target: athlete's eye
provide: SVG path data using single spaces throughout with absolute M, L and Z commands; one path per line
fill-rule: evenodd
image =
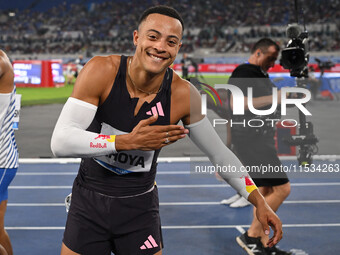
M 152 40 L 154 40 L 158 38 L 154 35 L 149 35 L 148 38 Z

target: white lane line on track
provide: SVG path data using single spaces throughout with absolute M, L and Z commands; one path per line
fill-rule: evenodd
M 8 189 L 72 189 L 72 188 L 71 184 L 70 186 L 9 186 Z
M 221 203 L 219 202 L 160 202 L 160 205 L 163 206 L 175 206 L 180 205 L 178 206 L 185 205 L 221 205 Z M 285 201 L 282 203 L 287 204 L 311 204 L 330 203 L 340 203 L 340 200 L 293 200 L 289 201 Z
M 78 173 L 76 172 L 17 172 L 16 176 L 17 175 L 22 176 L 57 176 L 70 175 L 74 175 L 74 176 Z
M 166 229 L 223 229 L 240 227 L 241 228 L 248 228 L 251 226 L 249 225 L 191 225 L 187 226 L 164 226 L 161 228 Z M 327 223 L 323 224 L 283 224 L 283 227 L 286 228 L 298 228 L 317 227 L 340 227 L 340 223 Z
M 221 188 L 230 187 L 230 185 L 226 184 L 187 184 L 189 185 L 186 184 L 182 185 L 157 185 L 158 188 Z M 322 182 L 318 183 L 291 183 L 291 186 L 339 186 L 340 184 L 340 182 Z
M 245 229 L 240 226 L 236 226 L 235 228 L 242 234 L 246 232 Z
M 75 171 L 71 172 L 17 172 L 16 175 L 19 176 L 76 176 L 78 172 L 73 172 Z M 208 176 L 212 176 L 215 174 L 211 173 L 196 173 L 188 171 L 157 171 L 157 175 L 185 175 L 200 176 L 204 176 L 204 175 Z M 296 183 L 295 186 L 298 186 L 298 183 Z
M 159 202 L 160 206 L 196 206 L 215 205 L 221 205 L 221 203 L 219 202 L 214 201 L 210 202 Z M 12 207 L 47 207 L 52 206 L 50 207 L 57 206 L 65 206 L 65 204 L 63 203 L 8 203 L 7 206 Z M 324 204 L 326 203 L 331 204 L 335 204 L 340 203 L 340 200 L 293 200 L 289 201 L 285 201 L 282 203 L 287 204 Z
M 77 172 L 17 172 L 16 176 L 17 175 L 24 176 L 59 176 L 68 175 L 66 176 L 72 175 L 76 176 L 77 174 Z M 157 175 L 168 175 L 185 174 L 190 174 L 190 171 L 159 171 L 158 170 Z
M 8 203 L 7 206 L 12 207 L 44 207 L 65 206 L 65 203 Z
M 158 188 L 171 188 L 175 189 L 176 188 L 223 188 L 230 187 L 230 185 L 224 184 L 195 184 L 189 185 L 186 184 L 182 185 L 157 185 Z M 73 187 L 71 186 L 60 186 L 56 185 L 52 186 L 26 186 L 12 185 L 14 186 L 9 186 L 9 189 L 70 189 Z M 325 182 L 321 183 L 291 183 L 291 186 L 298 186 L 302 187 L 309 186 L 340 186 L 340 182 Z
M 219 229 L 244 228 L 248 228 L 251 226 L 249 225 L 186 225 L 188 226 L 182 225 L 184 226 L 162 226 L 162 229 L 172 229 L 176 230 L 181 229 Z M 284 229 L 285 228 L 311 228 L 322 227 L 320 228 L 326 227 L 324 228 L 333 227 L 340 227 L 340 223 L 325 223 L 323 224 L 283 224 Z M 14 227 L 8 226 L 10 227 L 5 227 L 6 230 L 64 230 L 64 227 L 54 226 L 47 226 L 43 227 L 37 226 L 18 226 Z

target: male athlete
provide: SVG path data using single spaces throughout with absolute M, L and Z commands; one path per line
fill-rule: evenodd
M 111 251 L 116 255 L 161 254 L 163 245 L 159 213 L 159 202 L 155 178 L 157 163 L 157 157 L 162 147 L 173 143 L 189 134 L 191 139 L 208 155 L 213 164 L 232 164 L 241 169 L 241 163 L 223 144 L 207 119 L 200 114 L 200 96 L 197 90 L 187 81 L 181 78 L 168 67 L 174 62 L 180 48 L 184 28 L 182 19 L 175 9 L 165 6 L 156 6 L 145 11 L 140 18 L 138 28 L 133 34 L 133 42 L 136 47 L 135 54 L 130 57 L 113 55 L 106 57 L 95 57 L 86 64 L 78 77 L 72 94 L 64 106 L 52 136 L 51 147 L 54 154 L 60 157 L 82 157 L 80 168 L 72 189 L 72 201 L 69 211 L 61 251 L 61 255 L 82 254 L 94 254 L 109 255 Z M 279 219 L 266 203 L 246 172 L 240 172 L 233 174 L 221 173 L 222 177 L 233 187 L 258 208 L 257 215 L 266 233 L 269 234 L 269 223 L 275 231 L 267 245 L 275 245 L 282 237 L 282 227 Z M 187 128 L 176 124 L 181 120 Z
M 13 119 L 15 111 L 15 97 L 14 74 L 11 62 L 5 53 L 0 49 L 0 181 L 0 251 L 0 255 L 7 254 L 12 255 L 13 253 L 11 242 L 4 225 L 4 219 L 7 206 L 8 196 L 8 187 L 16 174 L 18 166 L 18 154 L 17 147 L 14 135 L 13 124 Z
M 237 123 L 247 122 L 252 119 L 261 118 L 261 116 L 257 116 L 249 111 L 247 100 L 248 94 L 248 88 L 253 88 L 253 104 L 255 109 L 269 109 L 273 100 L 272 88 L 276 86 L 270 80 L 267 71 L 274 65 L 279 53 L 280 48 L 274 41 L 268 38 L 262 38 L 254 44 L 248 62 L 240 65 L 233 72 L 228 83 L 239 87 L 245 95 L 245 108 L 246 110 L 244 115 L 232 115 L 232 120 Z M 249 167 L 254 166 L 276 166 L 280 167 L 282 165 L 277 155 L 274 138 L 275 130 L 272 125 L 263 125 L 263 127 L 257 128 L 240 125 L 233 125 L 231 129 L 231 138 L 233 145 L 233 150 L 245 166 Z M 268 172 L 261 174 L 250 172 L 251 176 L 268 203 L 275 212 L 288 196 L 290 192 L 290 183 L 285 172 L 272 173 Z M 268 236 L 264 232 L 261 224 L 256 217 L 256 208 L 252 223 L 248 231 L 236 238 L 239 245 L 246 250 L 248 254 L 255 255 L 288 255 L 292 253 L 281 250 L 276 247 L 267 247 Z M 281 91 L 278 91 L 278 103 L 281 104 Z M 274 115 L 265 117 L 269 119 L 278 119 Z M 229 99 L 233 108 L 233 97 Z

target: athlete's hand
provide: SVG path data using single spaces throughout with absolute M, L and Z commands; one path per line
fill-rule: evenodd
M 282 238 L 283 234 L 282 229 L 282 225 L 281 221 L 274 211 L 271 209 L 267 203 L 265 203 L 258 206 L 257 205 L 256 215 L 258 220 L 259 220 L 262 225 L 265 234 L 269 236 L 270 230 L 269 225 L 273 229 L 274 233 L 274 234 L 269 240 L 267 243 L 268 246 L 271 247 L 277 244 Z
M 282 230 L 282 225 L 281 221 L 277 215 L 275 213 L 269 206 L 262 195 L 260 193 L 257 188 L 256 190 L 252 191 L 249 196 L 248 199 L 256 208 L 256 216 L 262 225 L 264 233 L 268 236 L 270 234 L 270 230 L 269 226 L 273 229 L 274 233 L 267 243 L 268 246 L 271 247 L 277 244 L 282 238 L 283 233 Z
M 117 135 L 116 140 L 115 146 L 117 151 L 122 150 L 154 150 L 159 149 L 165 146 L 173 143 L 180 139 L 184 138 L 189 131 L 182 126 L 176 125 L 157 125 L 149 126 L 157 120 L 158 116 L 155 115 L 147 119 L 140 121 L 137 126 L 133 129 L 131 133 L 124 135 Z

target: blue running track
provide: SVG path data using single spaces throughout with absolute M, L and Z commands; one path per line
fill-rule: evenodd
M 214 174 L 196 174 L 190 173 L 190 162 L 173 162 L 171 163 L 159 163 L 158 167 L 157 182 L 159 189 L 161 218 L 162 222 L 165 247 L 163 251 L 163 255 L 218 255 L 222 254 L 239 255 L 246 254 L 238 245 L 235 240 L 242 230 L 248 227 L 252 218 L 252 211 L 251 206 L 235 209 L 220 205 L 220 201 L 235 194 L 234 190 L 226 184 L 220 182 L 216 179 Z M 78 164 L 74 163 L 63 164 L 57 163 L 21 163 L 17 175 L 11 185 L 9 191 L 8 209 L 6 214 L 5 225 L 11 239 L 15 255 L 54 255 L 59 254 L 66 217 L 64 199 L 71 191 L 71 186 L 78 169 Z M 293 251 L 297 255 L 317 255 L 340 254 L 340 173 L 330 175 L 309 175 L 306 179 L 295 175 L 291 176 L 292 191 L 290 196 L 280 208 L 278 214 L 284 224 L 284 237 L 279 244 L 280 248 Z M 325 161 L 314 162 L 318 164 L 339 164 L 339 161 Z M 296 161 L 284 161 L 285 165 L 296 164 Z

